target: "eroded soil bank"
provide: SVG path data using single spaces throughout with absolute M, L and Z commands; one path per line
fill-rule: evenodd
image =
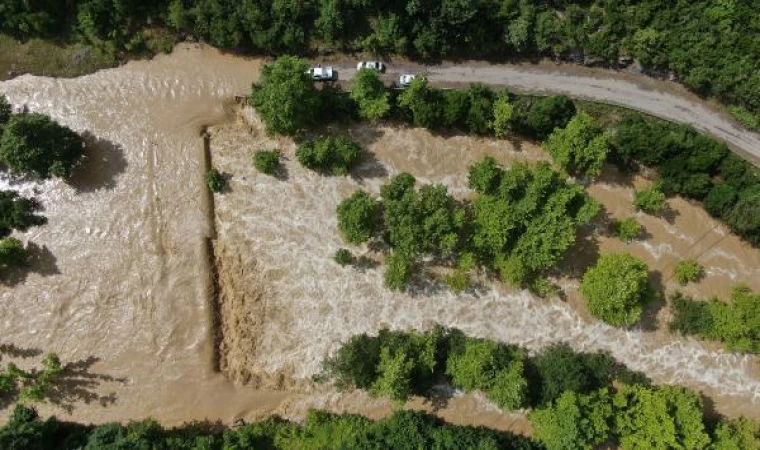
M 363 268 L 342 268 L 331 259 L 336 249 L 346 246 L 338 234 L 335 213 L 336 204 L 359 188 L 375 193 L 388 178 L 406 170 L 423 182 L 445 183 L 457 196 L 467 196 L 466 177 L 468 165 L 488 154 L 507 165 L 516 160 L 536 161 L 548 158 L 535 144 L 456 136 L 435 136 L 424 130 L 384 126 L 354 126 L 347 131 L 370 151 L 370 158 L 349 177 L 325 177 L 301 168 L 295 159 L 295 145 L 291 139 L 267 137 L 254 111 L 246 108 L 236 122 L 210 129 L 214 165 L 231 175 L 231 192 L 216 196 L 217 253 L 221 266 L 231 268 L 233 283 L 223 286 L 224 360 L 223 370 L 235 380 L 296 389 L 320 369 L 320 361 L 350 336 L 387 327 L 396 329 L 427 328 L 436 323 L 459 328 L 473 335 L 490 337 L 536 349 L 553 342 L 566 341 L 579 350 L 606 350 L 636 370 L 643 370 L 658 383 L 682 384 L 710 394 L 720 412 L 760 417 L 760 382 L 756 358 L 727 353 L 715 345 L 669 335 L 666 328 L 667 308 L 656 304 L 639 329 L 628 331 L 612 328 L 588 317 L 578 296 L 578 277 L 600 252 L 627 250 L 647 260 L 657 287 L 673 290 L 672 265 L 682 258 L 698 258 L 709 274 L 703 282 L 687 289 L 691 294 L 727 296 L 733 283 L 744 282 L 760 290 L 760 252 L 743 244 L 696 205 L 679 199 L 670 200 L 671 212 L 660 218 L 634 213 L 631 204 L 634 187 L 649 183 L 644 177 L 628 178 L 608 168 L 604 177 L 588 189 L 605 207 L 603 218 L 583 232 L 583 238 L 558 270 L 555 279 L 567 293 L 566 302 L 540 300 L 525 292 L 486 282 L 463 295 L 453 295 L 440 283 L 420 280 L 406 293 L 395 293 L 383 288 L 382 268 L 371 263 L 380 256 L 365 247 L 351 248 L 357 256 L 367 258 Z M 635 214 L 647 230 L 647 238 L 627 245 L 609 236 L 607 229 L 610 218 L 624 218 Z M 275 147 L 284 153 L 286 174 L 278 178 L 257 173 L 250 160 L 254 150 Z

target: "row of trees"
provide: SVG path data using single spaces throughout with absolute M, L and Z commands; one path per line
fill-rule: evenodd
M 535 2 L 527 0 L 423 1 L 320 0 L 313 2 L 252 0 L 244 2 L 232 0 L 78 0 L 67 2 L 48 0 L 5 0 L 0 31 L 20 37 L 51 36 L 69 33 L 80 40 L 120 49 L 140 49 L 146 39 L 146 28 L 162 27 L 176 36 L 192 34 L 217 46 L 275 53 L 302 53 L 316 45 L 328 44 L 346 50 L 429 58 L 456 56 L 495 58 L 542 55 L 571 60 L 616 65 L 621 55 L 633 56 L 649 69 L 673 71 L 683 83 L 700 93 L 711 94 L 742 106 L 751 116 L 760 113 L 760 45 L 752 38 L 760 32 L 760 26 L 753 20 L 756 5 L 752 2 L 723 2 L 716 5 L 713 1 L 669 2 L 646 0 Z
M 645 448 L 650 449 L 751 449 L 760 445 L 760 427 L 744 419 L 711 422 L 704 415 L 701 396 L 682 387 L 668 386 L 653 387 L 643 375 L 629 370 L 605 353 L 579 353 L 562 344 L 551 346 L 532 356 L 523 349 L 490 340 L 468 337 L 458 330 L 437 327 L 425 333 L 381 330 L 377 336 L 359 335 L 353 337 L 325 362 L 323 377 L 334 381 L 339 388 L 367 389 L 372 395 L 393 399 L 400 405 L 413 395 L 432 396 L 434 387 L 444 383 L 466 392 L 481 391 L 502 409 L 532 408 L 529 418 L 534 430 L 534 438 L 549 450 L 590 449 L 604 443 L 616 444 L 625 449 Z
M 657 187 L 663 192 L 647 191 L 636 195 L 637 207 L 655 212 L 664 205 L 664 194 L 676 194 L 703 201 L 705 209 L 712 215 L 725 221 L 733 231 L 755 245 L 760 245 L 760 172 L 749 163 L 731 154 L 726 146 L 700 134 L 691 128 L 646 118 L 639 114 L 627 114 L 617 126 L 612 143 L 615 159 L 628 167 L 637 163 L 657 168 L 660 182 Z
M 361 190 L 342 202 L 337 209 L 339 228 L 344 238 L 355 245 L 376 237 L 382 238 L 391 250 L 386 260 L 386 285 L 394 290 L 404 288 L 422 257 L 432 257 L 433 262 L 454 268 L 458 275 L 448 279 L 455 290 L 459 290 L 468 271 L 480 266 L 499 272 L 503 279 L 511 284 L 522 285 L 530 281 L 543 270 L 552 267 L 575 241 L 577 228 L 591 220 L 599 212 L 599 206 L 585 194 L 580 186 L 568 183 L 545 162 L 533 167 L 517 163 L 507 171 L 502 168 L 490 157 L 470 166 L 469 185 L 480 194 L 473 202 L 460 202 L 454 199 L 443 185 L 425 185 L 417 188 L 414 176 L 405 173 L 398 175 L 381 188 L 380 203 Z
M 163 450 L 233 450 L 266 449 L 276 450 L 305 449 L 335 450 L 348 449 L 383 449 L 412 450 L 430 448 L 445 450 L 470 449 L 538 450 L 539 446 L 527 438 L 483 428 L 450 425 L 433 416 L 421 412 L 399 411 L 384 419 L 373 421 L 358 415 L 329 413 L 316 410 L 309 412 L 303 424 L 287 421 L 277 417 L 231 429 L 224 429 L 217 423 L 206 422 L 189 424 L 176 428 L 168 429 L 151 419 L 126 424 L 112 423 L 94 426 L 60 421 L 53 417 L 42 421 L 34 409 L 18 405 L 4 426 L 0 427 L 0 448 L 11 450 L 63 450 L 140 449 Z
M 723 342 L 728 350 L 750 353 L 760 353 L 760 294 L 752 293 L 748 287 L 741 285 L 734 288 L 729 302 L 725 302 L 716 298 L 706 301 L 700 301 L 694 300 L 680 293 L 676 293 L 671 300 L 674 317 L 670 324 L 671 330 L 687 335 L 694 335 L 704 339 L 715 340 Z

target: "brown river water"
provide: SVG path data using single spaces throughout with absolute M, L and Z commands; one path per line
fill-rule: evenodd
M 382 288 L 382 270 L 339 268 L 330 257 L 343 244 L 337 233 L 334 212 L 338 202 L 360 186 L 375 193 L 387 177 L 404 170 L 414 173 L 421 182 L 444 182 L 458 195 L 467 195 L 465 175 L 467 164 L 488 153 L 502 161 L 547 159 L 545 153 L 530 143 L 487 140 L 460 136 L 432 136 L 425 131 L 361 126 L 351 131 L 377 158 L 361 167 L 354 177 L 327 178 L 302 170 L 294 160 L 291 140 L 267 138 L 249 110 L 246 119 L 236 118 L 231 97 L 247 92 L 262 62 L 225 55 L 207 47 L 179 46 L 173 53 L 71 80 L 24 76 L 0 84 L 0 89 L 16 107 L 47 114 L 78 131 L 87 133 L 93 149 L 69 185 L 60 181 L 32 182 L 4 179 L 0 183 L 41 199 L 49 223 L 18 236 L 33 243 L 36 261 L 28 274 L 16 274 L 0 290 L 0 344 L 59 354 L 64 361 L 76 363 L 54 402 L 42 411 L 77 420 L 100 422 L 153 416 L 170 425 L 194 419 L 260 418 L 272 412 L 299 418 L 310 406 L 378 415 L 388 413 L 388 404 L 359 393 L 340 394 L 304 381 L 319 370 L 320 360 L 352 334 L 384 328 L 425 328 L 437 323 L 458 327 L 469 333 L 520 343 L 534 349 L 563 339 L 578 349 L 606 349 L 635 369 L 644 370 L 657 382 L 685 384 L 713 395 L 719 411 L 760 417 L 760 382 L 756 359 L 722 352 L 716 345 L 672 337 L 661 331 L 613 329 L 588 318 L 576 296 L 577 279 L 563 275 L 557 279 L 568 291 L 568 302 L 538 300 L 525 293 L 486 283 L 476 291 L 456 296 L 431 284 L 401 295 Z M 747 248 L 696 206 L 672 199 L 672 221 L 640 216 L 651 238 L 625 246 L 604 236 L 602 224 L 590 231 L 562 273 L 577 271 L 597 252 L 625 247 L 648 260 L 652 268 L 662 271 L 666 285 L 670 266 L 679 257 L 698 257 L 710 274 L 702 284 L 688 290 L 725 295 L 733 282 L 743 281 L 760 290 L 760 252 Z M 222 294 L 222 349 L 220 363 L 225 375 L 248 384 L 233 383 L 215 370 L 210 277 L 206 240 L 212 233 L 202 178 L 204 162 L 202 131 L 206 125 L 226 123 L 210 129 L 214 165 L 231 175 L 231 192 L 216 196 L 216 250 Z M 525 422 L 518 416 L 502 414 L 477 396 L 457 396 L 438 414 L 452 421 L 523 430 Z M 645 183 L 643 179 L 627 180 L 612 173 L 589 188 L 613 216 L 629 216 L 631 183 Z M 287 182 L 255 173 L 249 159 L 254 148 L 276 146 L 289 157 Z M 436 409 L 417 400 L 413 407 Z M 368 249 L 357 248 L 356 252 L 375 257 Z

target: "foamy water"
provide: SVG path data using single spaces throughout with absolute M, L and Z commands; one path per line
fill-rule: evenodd
M 487 285 L 478 291 L 455 295 L 442 286 L 428 283 L 403 293 L 392 292 L 383 287 L 382 268 L 362 270 L 337 265 L 331 258 L 338 248 L 347 246 L 339 236 L 335 214 L 338 203 L 356 189 L 365 189 L 376 195 L 387 178 L 403 170 L 420 175 L 418 181 L 444 183 L 455 192 L 466 192 L 466 167 L 471 161 L 490 153 L 503 160 L 511 158 L 505 142 L 464 151 L 461 144 L 433 137 L 421 130 L 401 131 L 380 127 L 372 140 L 365 142 L 385 169 L 383 175 L 373 178 L 325 177 L 301 168 L 294 159 L 292 143 L 269 141 L 255 125 L 252 136 L 246 126 L 225 126 L 214 132 L 212 146 L 215 163 L 232 174 L 232 193 L 217 197 L 217 227 L 221 242 L 233 234 L 242 255 L 262 267 L 268 295 L 265 311 L 266 318 L 255 352 L 255 368 L 272 373 L 288 368 L 297 377 L 307 378 L 319 371 L 322 359 L 353 335 L 389 327 L 393 329 L 426 329 L 436 323 L 460 329 L 469 334 L 522 345 L 534 350 L 556 342 L 567 342 L 578 350 L 606 350 L 633 369 L 646 372 L 657 383 L 682 384 L 744 401 L 760 402 L 760 381 L 752 376 L 756 358 L 712 350 L 694 339 L 679 339 L 639 330 L 621 330 L 596 321 L 584 320 L 568 303 L 540 300 L 523 291 L 509 290 L 500 285 Z M 286 153 L 287 182 L 254 172 L 249 162 L 252 149 L 277 145 Z M 642 242 L 632 244 L 655 260 L 678 251 L 668 242 Z M 370 254 L 365 247 L 349 247 L 358 255 Z M 760 408 L 760 403 L 750 403 L 745 413 Z M 361 140 L 365 138 L 362 128 L 351 132 Z M 530 160 L 535 149 L 524 154 Z M 686 236 L 686 244 L 694 239 Z

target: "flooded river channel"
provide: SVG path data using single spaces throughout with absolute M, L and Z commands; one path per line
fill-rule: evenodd
M 362 167 L 354 178 L 327 178 L 302 170 L 294 160 L 292 141 L 265 137 L 254 117 L 237 118 L 232 96 L 247 93 L 262 61 L 224 55 L 211 48 L 186 45 L 169 54 L 71 80 L 24 76 L 0 84 L 13 106 L 47 114 L 87 136 L 89 154 L 68 184 L 60 181 L 31 182 L 5 178 L 0 183 L 41 200 L 48 223 L 18 236 L 33 245 L 34 262 L 29 272 L 14 274 L 0 290 L 0 344 L 58 354 L 73 366 L 53 405 L 45 405 L 41 411 L 72 419 L 99 422 L 153 416 L 170 425 L 193 419 L 259 418 L 274 412 L 297 418 L 311 406 L 379 415 L 388 411 L 388 403 L 357 394 L 340 395 L 305 381 L 319 370 L 320 359 L 350 335 L 382 328 L 426 328 L 435 322 L 534 348 L 564 339 L 577 348 L 608 350 L 635 369 L 644 370 L 656 381 L 686 384 L 715 396 L 720 411 L 760 417 L 760 382 L 755 359 L 729 354 L 697 341 L 673 338 L 657 331 L 613 329 L 587 318 L 574 296 L 578 280 L 559 278 L 570 294 L 568 302 L 538 300 L 525 293 L 489 285 L 476 292 L 456 296 L 433 287 L 402 295 L 383 289 L 381 268 L 361 272 L 337 266 L 330 257 L 341 244 L 333 213 L 338 202 L 359 187 L 375 191 L 390 176 L 402 170 L 414 173 L 420 180 L 446 183 L 458 195 L 466 195 L 465 165 L 487 153 L 503 161 L 547 159 L 536 145 L 456 136 L 445 138 L 417 130 L 358 127 L 351 132 L 373 152 L 377 160 Z M 628 246 L 665 274 L 676 257 L 697 256 L 709 270 L 704 292 L 725 295 L 733 281 L 760 283 L 760 253 L 741 244 L 694 205 L 675 199 L 675 221 L 641 218 L 652 238 Z M 209 125 L 214 164 L 231 176 L 231 192 L 216 197 L 216 221 L 219 279 L 223 286 L 222 369 L 235 383 L 216 371 L 211 300 L 212 290 L 207 242 L 212 232 L 203 178 L 204 160 L 202 132 Z M 521 429 L 521 419 L 499 413 L 475 397 L 458 397 L 440 415 L 455 422 Z M 634 180 L 618 182 L 610 178 L 590 187 L 612 216 L 633 214 L 625 207 Z M 249 160 L 254 149 L 275 146 L 287 154 L 288 181 L 256 174 Z M 600 235 L 589 248 L 612 249 L 621 245 Z M 589 256 L 580 249 L 577 261 Z

